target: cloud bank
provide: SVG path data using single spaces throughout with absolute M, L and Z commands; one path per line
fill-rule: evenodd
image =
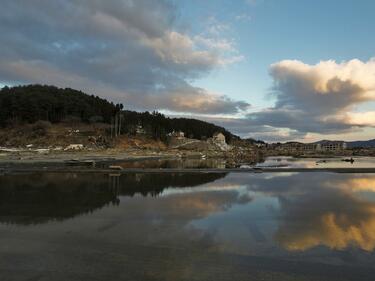
M 241 134 L 248 132 L 257 132 L 250 135 L 271 140 L 284 140 L 304 137 L 307 133 L 328 134 L 336 134 L 352 132 L 365 127 L 375 127 L 375 111 L 367 111 L 361 112 L 355 110 L 361 105 L 375 100 L 375 58 L 365 62 L 355 59 L 346 62 L 338 63 L 332 60 L 322 61 L 312 66 L 296 60 L 284 60 L 271 65 L 270 74 L 274 82 L 271 94 L 276 100 L 274 107 L 248 114 L 246 119 L 227 121 L 237 123 L 237 132 Z
M 0 12 L 0 49 L 0 84 L 36 83 L 53 84 L 62 87 L 70 87 L 79 89 L 125 103 L 127 107 L 139 109 L 164 109 L 173 111 L 209 114 L 222 113 L 236 114 L 249 106 L 246 102 L 233 100 L 226 96 L 209 92 L 203 89 L 192 86 L 190 82 L 210 72 L 212 69 L 240 61 L 242 57 L 236 51 L 233 42 L 224 38 L 201 35 L 192 36 L 187 31 L 176 28 L 176 7 L 168 0 L 116 0 L 106 1 L 92 0 L 40 1 L 36 0 L 24 1 L 4 0 Z

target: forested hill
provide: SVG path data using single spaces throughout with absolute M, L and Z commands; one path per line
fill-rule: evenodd
M 32 123 L 40 120 L 44 120 L 56 123 L 69 119 L 75 118 L 85 122 L 96 119 L 99 121 L 110 122 L 111 118 L 116 111 L 116 106 L 104 99 L 91 95 L 91 96 L 79 91 L 67 88 L 61 89 L 53 86 L 31 85 L 26 86 L 19 86 L 10 88 L 6 87 L 2 88 L 0 92 L 0 123 L 3 127 L 9 122 L 25 122 Z
M 89 95 L 82 92 L 68 88 L 63 89 L 52 86 L 36 85 L 26 85 L 28 86 L 5 87 L 0 90 L 0 126 L 3 127 L 20 123 L 33 123 L 39 120 L 48 121 L 52 123 L 56 123 L 68 121 L 83 122 L 99 122 L 110 123 L 112 118 L 120 112 L 122 116 L 121 133 L 135 134 L 137 128 L 142 127 L 146 133 L 156 139 L 165 139 L 166 135 L 173 131 L 182 131 L 189 137 L 200 139 L 210 137 L 216 132 L 222 132 L 229 141 L 239 138 L 223 128 L 207 122 L 195 119 L 181 118 L 169 118 L 157 112 L 139 112 L 124 110 L 122 105 L 113 103 L 93 95 Z
M 158 139 L 164 140 L 167 134 L 174 131 L 180 131 L 184 132 L 186 137 L 204 140 L 205 139 L 211 137 L 214 133 L 219 132 L 223 133 L 228 141 L 240 138 L 232 134 L 224 128 L 201 120 L 186 118 L 169 118 L 160 113 L 156 112 L 148 113 L 150 112 L 138 112 L 125 110 L 123 113 L 124 122 L 123 127 L 123 132 L 133 134 L 137 126 L 142 126 L 143 129 L 155 138 Z

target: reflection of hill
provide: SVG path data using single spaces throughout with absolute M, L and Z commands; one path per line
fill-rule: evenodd
M 43 223 L 52 220 L 61 220 L 73 217 L 78 215 L 92 212 L 103 207 L 108 204 L 119 204 L 118 195 L 132 196 L 138 193 L 144 196 L 150 195 L 154 196 L 163 191 L 163 189 L 170 187 L 190 187 L 210 182 L 225 176 L 225 174 L 171 174 L 167 173 L 163 174 L 128 174 L 120 176 L 109 177 L 108 175 L 80 174 L 56 174 L 40 173 L 42 174 L 18 175 L 8 175 L 0 177 L 0 222 L 6 223 L 29 224 Z
M 219 159 L 146 159 L 148 160 L 131 161 L 127 161 L 120 163 L 116 163 L 125 169 L 128 168 L 152 168 L 156 169 L 161 168 L 165 169 L 170 168 L 180 169 L 193 168 L 203 169 L 214 168 L 225 168 L 226 164 L 225 160 Z
M 0 210 L 1 222 L 27 224 L 40 223 L 55 219 L 59 220 L 73 217 L 77 215 L 91 212 L 104 206 L 110 203 L 116 204 L 118 201 L 115 191 L 110 189 L 104 180 L 100 181 L 94 180 L 92 181 L 87 177 L 82 178 L 69 174 L 33 174 L 35 175 L 9 176 L 0 177 Z
M 158 174 L 126 174 L 121 176 L 119 185 L 120 189 L 119 191 L 121 195 L 132 196 L 139 193 L 145 196 L 149 195 L 154 196 L 162 192 L 165 188 L 172 187 L 191 187 L 200 185 L 211 182 L 226 176 L 226 173 L 215 173 L 211 174 L 203 173 L 197 173 L 193 174 L 185 173 L 179 174 L 163 173 Z

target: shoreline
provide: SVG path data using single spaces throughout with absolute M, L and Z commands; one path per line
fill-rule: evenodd
M 202 153 L 195 153 L 191 152 L 183 154 L 179 151 L 141 151 L 137 150 L 131 151 L 121 151 L 115 150 L 89 151 L 80 151 L 42 154 L 34 153 L 12 153 L 0 155 L 0 175 L 20 173 L 91 173 L 112 174 L 119 175 L 129 173 L 289 173 L 312 172 L 351 173 L 375 173 L 375 167 L 311 167 L 307 168 L 295 167 L 274 167 L 270 166 L 258 167 L 249 166 L 243 163 L 246 167 L 233 166 L 221 167 L 211 166 L 203 167 L 149 167 L 133 166 L 118 167 L 115 165 L 126 162 L 129 163 L 153 160 L 158 161 L 180 161 L 182 162 L 192 160 L 204 161 L 217 160 L 227 161 L 229 160 L 221 155 L 201 158 Z M 332 158 L 339 158 L 343 156 L 336 156 Z M 297 159 L 304 159 L 297 157 L 293 157 Z M 109 166 L 116 166 L 112 168 Z
M 20 168 L 13 167 L 7 168 L 0 168 L 0 175 L 4 175 L 24 173 L 96 173 L 107 174 L 116 176 L 117 175 L 132 173 L 255 173 L 290 173 L 313 172 L 348 173 L 375 173 L 375 168 L 222 168 L 224 169 L 216 168 L 207 168 L 203 169 L 197 168 L 128 168 L 120 170 L 104 168 L 80 168 L 58 167 L 43 167 L 41 170 L 39 166 L 33 168 L 29 167 Z

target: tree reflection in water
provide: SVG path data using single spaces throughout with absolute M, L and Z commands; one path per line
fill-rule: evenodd
M 22 175 L 17 176 L 11 175 L 5 175 L 0 177 L 0 222 L 16 224 L 37 224 L 47 222 L 53 220 L 63 220 L 83 214 L 90 213 L 107 205 L 119 205 L 119 195 L 126 196 L 132 196 L 139 194 L 146 196 L 156 196 L 166 188 L 171 187 L 190 187 L 210 182 L 225 177 L 226 173 L 214 174 L 197 174 L 193 176 L 190 174 L 129 174 L 119 175 L 113 174 L 109 175 L 95 174 L 79 174 L 69 173 L 65 174 L 57 173 L 38 173 L 34 174 Z

